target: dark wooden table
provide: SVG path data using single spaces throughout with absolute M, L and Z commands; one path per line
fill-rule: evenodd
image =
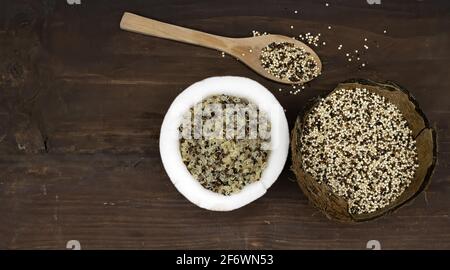
M 370 5 L 364 0 L 328 0 L 329 6 L 323 1 L 266 0 L 244 1 L 156 1 L 81 0 L 81 4 L 70 5 L 64 1 L 0 0 L 0 249 L 65 249 L 68 240 L 78 240 L 82 249 L 154 249 L 159 248 L 238 249 L 365 249 L 368 240 L 379 240 L 383 249 L 450 249 L 450 243 L 450 93 L 450 4 L 449 0 L 395 1 L 382 0 L 380 5 Z M 286 110 L 291 127 L 296 115 L 312 100 L 329 92 L 340 82 L 355 77 L 380 81 L 391 80 L 411 90 L 438 133 L 439 152 L 438 163 L 429 189 L 396 213 L 373 222 L 350 226 L 329 221 L 311 206 L 296 184 L 288 163 L 283 174 L 264 197 L 239 210 L 223 213 L 203 210 L 190 203 L 175 190 L 162 167 L 158 149 L 159 130 L 165 113 L 174 98 L 187 86 L 207 76 L 238 75 L 254 79 L 271 89 Z M 252 30 L 292 35 L 308 32 L 319 34 L 326 45 L 316 48 L 324 63 L 324 73 L 297 96 L 289 94 L 290 88 L 261 78 L 231 57 L 223 57 L 216 51 L 120 31 L 119 22 L 123 11 L 129 11 L 160 20 L 217 34 L 238 37 L 250 36 Z M 345 52 L 360 51 L 360 61 L 348 62 Z

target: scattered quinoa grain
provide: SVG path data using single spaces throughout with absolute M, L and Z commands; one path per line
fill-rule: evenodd
M 302 34 L 299 35 L 300 40 L 310 45 L 312 45 L 316 47 L 319 45 L 321 33 L 316 34 L 318 35 L 312 35 L 309 31 L 308 33 Z

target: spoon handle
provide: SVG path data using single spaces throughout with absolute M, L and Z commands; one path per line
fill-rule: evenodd
M 120 23 L 120 28 L 124 30 L 156 37 L 173 40 L 177 41 L 201 46 L 224 51 L 228 51 L 232 42 L 232 38 L 222 37 L 190 29 L 165 23 L 151 19 L 127 12 L 125 12 Z

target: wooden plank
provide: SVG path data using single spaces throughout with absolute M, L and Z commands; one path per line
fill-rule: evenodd
M 0 3 L 0 186 L 0 249 L 41 248 L 64 249 L 68 240 L 79 240 L 84 249 L 133 248 L 240 248 L 310 249 L 343 248 L 364 249 L 368 240 L 379 240 L 383 248 L 450 249 L 449 207 L 450 203 L 450 142 L 448 80 L 450 5 L 447 1 L 383 1 L 382 6 L 371 6 L 362 1 L 329 1 L 329 8 L 319 1 L 169 1 L 82 1 L 81 5 L 68 5 L 63 1 L 35 1 L 25 0 Z M 331 91 L 337 83 L 353 77 L 395 81 L 412 92 L 438 132 L 439 160 L 429 191 L 393 215 L 373 222 L 354 226 L 337 224 L 327 220 L 310 205 L 293 180 L 288 164 L 277 182 L 264 197 L 241 209 L 228 213 L 209 212 L 192 205 L 177 192 L 163 170 L 158 149 L 159 128 L 165 112 L 174 98 L 187 86 L 207 76 L 238 75 L 254 79 L 271 89 L 285 109 L 291 126 L 296 116 L 314 99 Z M 261 78 L 231 57 L 222 58 L 220 52 L 120 31 L 119 24 L 122 11 L 129 11 L 160 20 L 217 34 L 240 37 L 248 36 L 254 30 L 290 35 L 319 32 L 326 45 L 316 48 L 324 63 L 323 75 L 308 85 L 307 89 L 295 96 L 289 94 L 290 88 Z M 361 50 L 361 61 L 367 64 L 364 69 L 346 59 L 345 52 Z

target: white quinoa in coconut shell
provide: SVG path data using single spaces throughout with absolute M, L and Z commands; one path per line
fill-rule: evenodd
M 388 107 L 397 109 L 395 120 L 404 120 L 406 125 L 398 124 L 392 125 L 400 127 L 401 137 L 399 141 L 404 149 L 400 149 L 393 145 L 389 147 L 399 151 L 403 158 L 410 158 L 410 161 L 395 160 L 396 164 L 400 163 L 400 167 L 393 167 L 399 171 L 387 173 L 387 176 L 394 178 L 387 181 L 395 187 L 396 192 L 386 192 L 373 203 L 373 198 L 359 198 L 350 194 L 356 190 L 364 190 L 367 181 L 361 179 L 355 183 L 361 185 L 356 187 L 344 179 L 341 168 L 329 159 L 325 163 L 326 167 L 321 167 L 311 161 L 322 153 L 311 153 L 305 152 L 306 138 L 322 138 L 321 134 L 313 136 L 308 128 L 311 124 L 311 115 L 317 113 L 317 108 L 329 108 L 334 106 L 324 106 L 323 100 L 316 103 L 304 115 L 297 118 L 292 134 L 291 149 L 293 162 L 292 167 L 300 187 L 314 205 L 330 219 L 342 222 L 353 223 L 371 220 L 389 213 L 397 209 L 415 197 L 426 188 L 429 183 L 436 161 L 436 137 L 435 132 L 429 125 L 428 121 L 416 102 L 408 92 L 394 83 L 376 83 L 371 81 L 354 79 L 340 84 L 332 91 L 328 97 L 332 97 L 344 92 L 354 90 L 356 97 L 360 97 L 363 92 L 374 97 L 383 97 Z M 354 168 L 349 170 L 350 174 L 358 177 L 367 173 L 367 168 Z M 385 187 L 384 183 L 379 184 L 379 178 L 371 176 L 370 185 Z M 341 135 L 340 129 L 333 129 L 335 133 Z M 348 169 L 352 167 L 345 163 L 342 167 Z M 337 174 L 342 178 L 329 179 Z M 373 163 L 379 161 L 375 158 L 368 161 Z M 365 193 L 369 196 L 374 195 L 373 191 Z M 380 128 L 376 135 L 384 134 Z M 411 171 L 400 171 L 406 168 Z M 346 127 L 338 127 L 344 131 Z M 330 172 L 331 168 L 338 172 Z M 341 118 L 340 124 L 345 123 Z M 323 153 L 330 154 L 329 150 Z M 388 163 L 387 169 L 391 169 Z M 404 127 L 411 129 L 407 131 Z M 330 101 L 334 99 L 324 99 Z M 372 142 L 368 142 L 369 147 Z

